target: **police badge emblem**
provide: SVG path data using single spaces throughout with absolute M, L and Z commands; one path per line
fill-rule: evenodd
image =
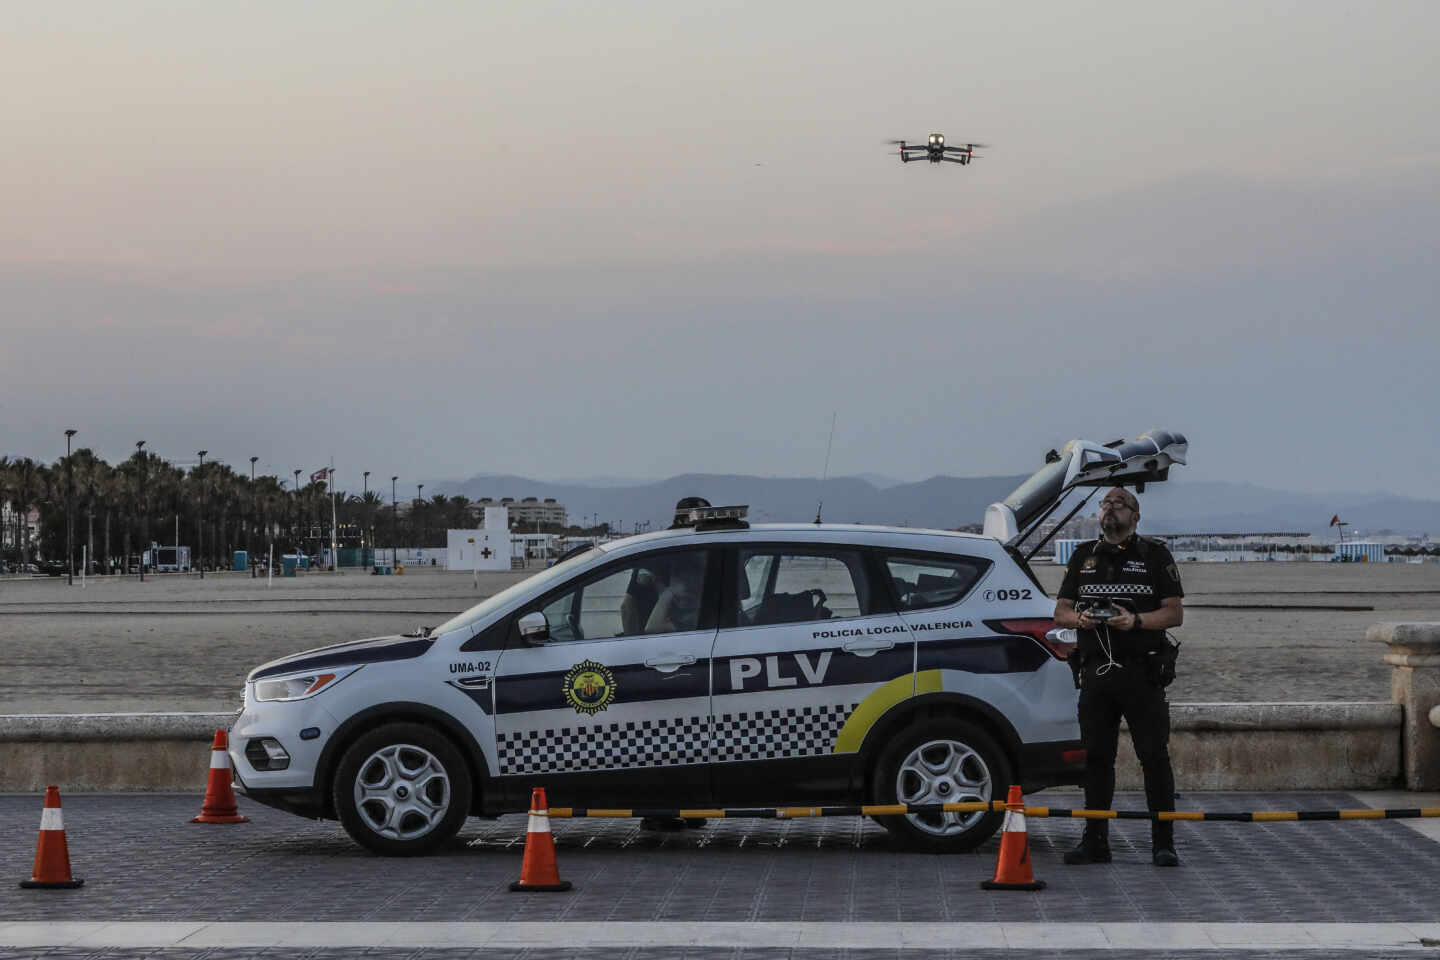
M 617 685 L 613 675 L 607 667 L 593 660 L 586 660 L 573 666 L 565 675 L 563 681 L 563 693 L 568 704 L 579 713 L 591 716 L 605 709 L 614 701 Z

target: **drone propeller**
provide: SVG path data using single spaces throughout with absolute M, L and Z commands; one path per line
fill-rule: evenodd
M 966 148 L 972 150 L 978 148 L 989 148 L 989 144 L 977 143 L 966 143 Z
M 890 139 L 883 142 L 887 144 L 892 145 L 902 145 L 907 143 L 909 141 L 897 139 Z

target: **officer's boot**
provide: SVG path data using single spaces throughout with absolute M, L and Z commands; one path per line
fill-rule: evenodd
M 1077 846 L 1063 855 L 1064 864 L 1076 865 L 1111 862 L 1112 857 L 1108 842 L 1108 821 L 1087 820 L 1081 840 Z
M 679 817 L 646 817 L 641 819 L 640 830 L 666 832 L 681 831 L 687 828 L 687 821 Z
M 1154 821 L 1152 825 L 1152 863 L 1157 866 L 1168 867 L 1178 866 L 1179 860 L 1174 847 L 1174 821 Z

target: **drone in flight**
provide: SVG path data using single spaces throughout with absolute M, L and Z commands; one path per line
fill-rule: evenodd
M 931 163 L 950 162 L 966 165 L 979 156 L 973 152 L 977 148 L 985 148 L 985 144 L 967 143 L 962 146 L 946 146 L 944 134 L 934 133 L 929 136 L 925 144 L 910 144 L 904 140 L 891 140 L 891 144 L 899 146 L 900 159 L 906 163 L 927 158 Z

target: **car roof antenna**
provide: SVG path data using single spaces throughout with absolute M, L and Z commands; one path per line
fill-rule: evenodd
M 822 521 L 821 516 L 823 508 L 823 487 L 828 475 L 828 465 L 832 448 L 836 422 L 838 411 L 832 411 L 832 420 L 823 470 L 819 488 L 820 494 L 817 505 L 817 514 L 813 524 L 820 525 Z

